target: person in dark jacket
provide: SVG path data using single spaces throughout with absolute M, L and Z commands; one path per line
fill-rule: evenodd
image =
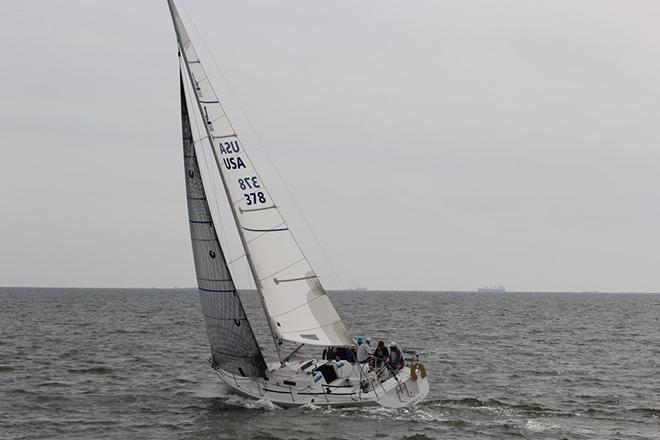
M 374 352 L 375 368 L 378 369 L 382 368 L 389 360 L 389 352 L 383 341 L 379 341 L 377 346 Z
M 352 352 L 349 347 L 346 347 L 340 346 L 335 348 L 336 357 L 340 360 L 344 360 L 354 362 L 354 357 Z
M 323 356 L 321 357 L 325 360 L 335 360 L 335 359 L 337 355 L 335 349 L 335 347 L 329 346 L 323 352 Z

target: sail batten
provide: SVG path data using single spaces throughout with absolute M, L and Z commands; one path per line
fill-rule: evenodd
M 255 229 L 244 227 L 241 228 L 245 231 L 254 232 L 268 233 L 273 232 L 280 232 L 287 231 L 290 229 L 286 228 L 277 228 L 277 227 L 269 229 Z

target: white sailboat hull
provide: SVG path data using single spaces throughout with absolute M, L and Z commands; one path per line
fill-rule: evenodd
M 269 379 L 243 377 L 218 369 L 217 374 L 235 393 L 248 398 L 268 401 L 283 407 L 291 407 L 309 405 L 345 407 L 352 406 L 382 406 L 392 408 L 397 408 L 415 405 L 426 397 L 429 391 L 428 377 L 419 371 L 412 377 L 410 366 L 404 367 L 394 375 L 388 372 L 382 373 L 380 378 L 365 365 L 353 364 L 346 361 L 321 361 L 314 360 L 305 362 L 290 362 L 281 367 L 278 363 L 271 366 Z M 319 373 L 319 366 L 326 372 L 333 371 L 338 376 L 328 384 L 326 380 L 327 374 L 323 375 Z

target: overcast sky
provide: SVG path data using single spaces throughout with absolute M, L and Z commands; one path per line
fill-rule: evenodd
M 199 38 L 206 42 L 344 282 L 379 289 L 465 290 L 500 284 L 511 290 L 660 291 L 660 1 L 334 1 L 186 0 L 184 5 L 200 32 L 191 32 L 244 143 L 262 169 L 271 167 Z M 181 148 L 176 42 L 165 0 L 117 1 L 71 0 L 0 1 L 0 38 L 3 43 L 0 85 L 0 286 L 192 287 L 195 283 L 187 220 Z M 278 180 L 266 180 L 327 288 L 341 287 Z

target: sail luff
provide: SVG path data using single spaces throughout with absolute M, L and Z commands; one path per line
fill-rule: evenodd
M 243 248 L 258 292 L 276 350 L 280 362 L 282 362 L 282 357 L 276 329 L 274 327 L 274 323 L 269 313 L 261 287 L 260 281 L 256 275 L 256 270 L 250 254 L 246 239 L 240 227 L 237 227 Z M 192 48 L 192 44 L 186 32 L 175 5 L 172 0 L 168 0 L 168 2 L 180 48 L 180 53 L 184 60 L 184 64 L 190 80 L 193 84 L 197 81 L 191 71 L 189 58 L 185 46 Z M 220 170 L 221 165 L 213 142 L 214 137 L 211 128 L 214 121 L 210 119 L 196 88 L 195 87 L 194 93 L 200 114 L 205 115 L 207 121 L 204 125 L 218 170 Z M 235 206 L 232 200 L 224 175 L 221 171 L 220 176 L 235 224 L 240 225 Z M 208 102 L 222 106 L 216 96 Z M 231 135 L 235 136 L 235 132 L 225 113 L 225 117 L 232 131 Z M 196 57 L 195 63 L 200 63 L 198 57 Z

